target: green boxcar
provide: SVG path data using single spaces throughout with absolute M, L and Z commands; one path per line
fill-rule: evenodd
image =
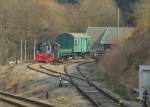
M 60 56 L 71 56 L 76 54 L 79 55 L 87 53 L 89 53 L 90 49 L 90 36 L 85 35 L 87 34 L 79 33 L 62 33 L 64 34 L 60 34 L 56 39 L 56 41 L 60 46 Z

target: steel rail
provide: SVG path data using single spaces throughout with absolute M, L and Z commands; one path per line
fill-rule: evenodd
M 88 100 L 94 105 L 92 106 L 98 107 L 102 104 L 99 105 L 88 95 L 74 82 L 72 78 L 68 73 L 67 68 L 66 70 L 66 65 L 64 68 L 65 73 L 70 77 L 68 78 L 72 81 L 71 82 L 80 93 L 86 98 L 88 99 L 86 100 Z
M 29 64 L 31 65 L 27 65 L 27 68 L 34 71 L 44 74 L 58 78 L 61 76 L 53 74 L 52 73 L 43 71 L 30 66 L 33 64 Z M 63 77 L 62 76 L 63 79 L 69 81 L 67 82 L 71 82 L 69 80 Z
M 0 100 L 8 103 L 9 104 L 10 104 L 22 107 L 30 107 L 31 105 L 35 105 L 41 107 L 54 107 L 54 106 L 49 104 L 49 103 L 44 102 L 31 99 L 27 98 L 21 97 L 17 95 L 12 94 L 0 91 Z
M 80 67 L 81 66 L 88 63 L 93 63 L 91 62 L 82 62 L 84 63 L 80 63 L 77 67 L 78 72 L 86 79 L 87 83 L 94 87 L 96 90 L 103 94 L 107 97 L 109 98 L 118 104 L 120 103 L 120 99 L 118 98 L 116 98 L 111 95 L 107 93 L 102 89 L 99 87 L 98 87 L 90 80 L 81 72 Z M 124 107 L 128 107 L 126 106 L 125 106 L 122 102 L 121 106 Z
M 43 67 L 43 63 L 41 66 L 40 64 L 40 68 L 44 70 L 48 71 L 50 72 L 47 72 L 40 70 L 34 68 L 29 65 L 27 65 L 28 68 L 32 70 L 34 70 L 38 72 L 43 73 L 47 75 L 55 76 L 56 77 L 61 77 L 59 75 L 62 75 L 69 77 L 70 81 L 68 79 L 64 78 L 63 79 L 67 80 L 69 82 L 74 86 L 75 86 L 76 89 L 92 103 L 95 107 L 98 107 L 103 104 L 99 103 L 97 105 L 97 101 L 96 103 L 89 95 L 88 96 L 86 92 L 83 92 L 85 91 L 81 89 L 73 80 L 73 78 L 76 79 L 80 80 L 85 81 L 91 86 L 95 88 L 96 90 L 104 95 L 118 104 L 120 103 L 120 99 L 117 99 L 104 91 L 104 90 L 98 87 L 93 83 L 81 72 L 79 67 L 85 64 L 90 63 L 92 62 L 79 62 L 81 63 L 77 65 L 77 70 L 83 78 L 81 78 L 74 76 L 69 75 L 69 74 L 66 68 L 68 65 L 71 65 L 69 64 L 68 64 L 64 66 L 64 69 L 65 73 L 61 73 L 47 68 Z M 54 75 L 54 74 L 60 74 L 58 75 Z M 121 105 L 124 107 L 127 107 L 123 105 Z M 53 74 L 52 74 L 50 73 L 55 73 Z
M 85 93 L 72 79 L 73 78 L 79 79 L 80 80 L 84 81 L 86 80 L 73 76 L 69 75 L 67 71 L 66 66 L 71 65 L 70 64 L 66 65 L 65 64 L 64 69 L 65 73 L 62 75 L 69 77 L 70 80 L 69 80 L 65 78 L 62 79 L 65 79 L 71 83 L 85 98 L 87 98 L 88 101 L 92 103 L 90 104 L 92 104 L 96 107 L 100 107 L 99 106 L 91 97 L 90 99 L 90 96 Z M 34 68 L 29 65 L 27 65 L 28 68 L 35 71 L 49 75 L 57 77 L 60 77 L 58 75 L 50 74 L 47 72 L 42 71 Z M 43 69 L 46 70 L 50 72 L 52 72 L 56 74 L 60 74 L 60 73 L 53 71 L 55 70 L 47 69 Z M 39 68 L 44 68 L 42 66 Z M 77 63 L 76 61 L 75 63 Z
M 40 68 L 54 73 L 66 76 L 70 76 L 77 79 L 84 81 L 85 81 L 85 79 L 74 76 L 68 75 L 70 74 L 62 73 L 58 72 L 44 67 L 43 65 L 40 65 Z

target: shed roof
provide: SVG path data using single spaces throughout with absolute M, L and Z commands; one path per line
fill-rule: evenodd
M 115 43 L 118 39 L 121 40 L 127 38 L 133 34 L 134 28 L 128 27 L 120 27 L 119 30 L 119 37 L 118 34 L 118 27 L 88 27 L 86 34 L 91 36 L 92 42 L 92 43 L 97 42 L 99 42 L 101 44 L 115 44 Z
M 103 34 L 106 29 L 105 27 L 88 27 L 86 34 L 92 37 L 91 40 L 92 44 L 93 43 L 96 41 L 100 42 L 100 40 Z

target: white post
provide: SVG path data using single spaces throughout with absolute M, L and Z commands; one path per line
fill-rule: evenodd
M 57 60 L 59 58 L 60 54 L 60 44 L 57 44 L 58 48 L 57 46 Z
M 22 63 L 22 53 L 23 49 L 22 46 L 23 48 L 22 43 L 22 39 L 21 42 L 21 52 L 20 59 Z
M 119 43 L 119 39 L 120 31 L 119 32 L 120 25 L 120 11 L 118 7 L 118 16 L 117 21 L 118 19 L 117 23 L 118 21 L 118 32 L 117 39 Z
M 27 49 L 26 44 L 26 39 L 25 42 L 25 53 L 24 56 L 25 54 L 24 58 L 25 62 L 27 58 L 26 55 L 27 51 L 26 53 Z
M 36 39 L 34 42 L 34 60 L 35 60 L 36 48 Z
M 52 45 L 50 41 L 49 44 L 49 50 L 48 50 L 51 54 L 52 52 Z

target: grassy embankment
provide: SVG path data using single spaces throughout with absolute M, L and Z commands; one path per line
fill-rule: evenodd
M 138 69 L 139 65 L 144 64 L 150 64 L 150 35 L 149 37 L 150 32 L 149 31 L 142 33 L 137 33 L 135 34 L 131 37 L 121 43 L 117 46 L 113 47 L 101 58 L 100 59 L 97 65 L 97 69 L 99 69 L 95 72 L 97 76 L 98 74 L 100 79 L 101 78 L 106 81 L 111 88 L 118 94 L 127 99 L 134 99 L 135 97 L 133 93 L 132 95 L 132 90 L 134 89 L 138 89 Z M 104 72 L 101 72 L 102 71 Z

